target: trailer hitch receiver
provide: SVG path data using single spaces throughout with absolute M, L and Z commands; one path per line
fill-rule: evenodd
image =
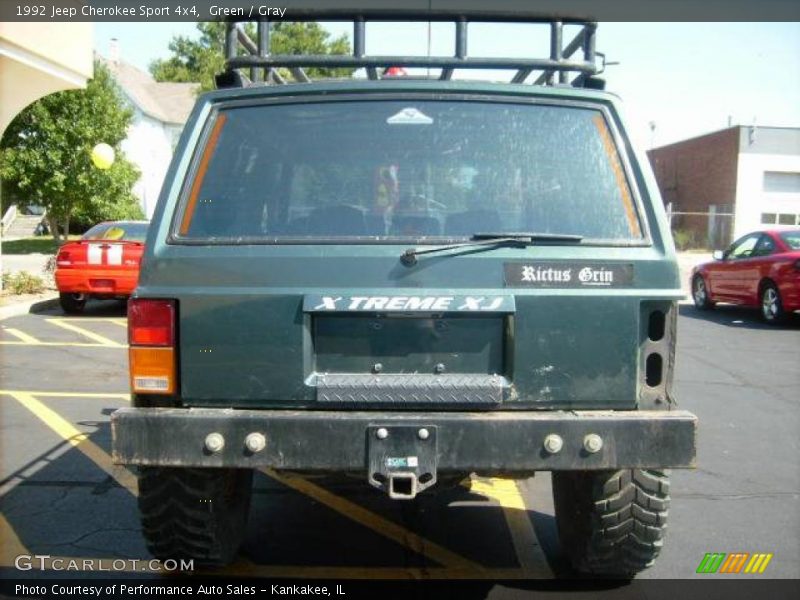
M 367 427 L 367 448 L 368 480 L 371 485 L 386 492 L 391 499 L 406 500 L 414 499 L 418 493 L 435 484 L 437 479 L 437 428 L 432 426 L 408 425 L 383 425 L 377 424 Z

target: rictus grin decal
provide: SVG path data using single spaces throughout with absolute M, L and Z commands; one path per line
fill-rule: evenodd
M 590 287 L 630 287 L 633 282 L 633 265 L 629 263 L 570 263 L 556 262 L 548 263 L 505 263 L 505 284 L 509 287 L 583 288 Z
M 357 312 L 430 312 L 434 313 L 449 312 L 467 312 L 512 313 L 515 309 L 514 296 L 467 296 L 463 295 L 443 296 L 347 296 L 307 295 L 304 300 L 304 312 L 348 311 Z

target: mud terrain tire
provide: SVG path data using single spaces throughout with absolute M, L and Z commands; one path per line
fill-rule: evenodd
M 596 576 L 631 577 L 652 564 L 663 546 L 669 503 L 669 479 L 665 472 L 652 470 L 627 469 L 612 471 L 553 472 L 553 491 L 557 525 L 562 546 L 574 568 L 579 572 Z

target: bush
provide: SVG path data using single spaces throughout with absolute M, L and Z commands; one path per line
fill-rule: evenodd
M 673 233 L 673 237 L 675 245 L 678 250 L 683 251 L 697 246 L 697 237 L 695 231 L 684 229 L 676 229 Z
M 82 234 L 96 224 L 105 221 L 128 220 L 143 220 L 145 216 L 136 199 L 131 197 L 127 199 L 122 198 L 113 204 L 94 204 L 89 206 L 77 208 L 70 219 L 70 234 Z
M 42 278 L 25 271 L 21 271 L 16 273 L 4 273 L 2 276 L 3 289 L 14 295 L 25 294 L 34 294 L 42 292 L 45 288 L 45 284 Z

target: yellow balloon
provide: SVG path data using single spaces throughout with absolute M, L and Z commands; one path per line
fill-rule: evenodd
M 115 155 L 113 148 L 109 145 L 105 143 L 100 143 L 94 147 L 91 153 L 91 159 L 95 166 L 100 169 L 106 169 L 110 168 L 114 161 Z

